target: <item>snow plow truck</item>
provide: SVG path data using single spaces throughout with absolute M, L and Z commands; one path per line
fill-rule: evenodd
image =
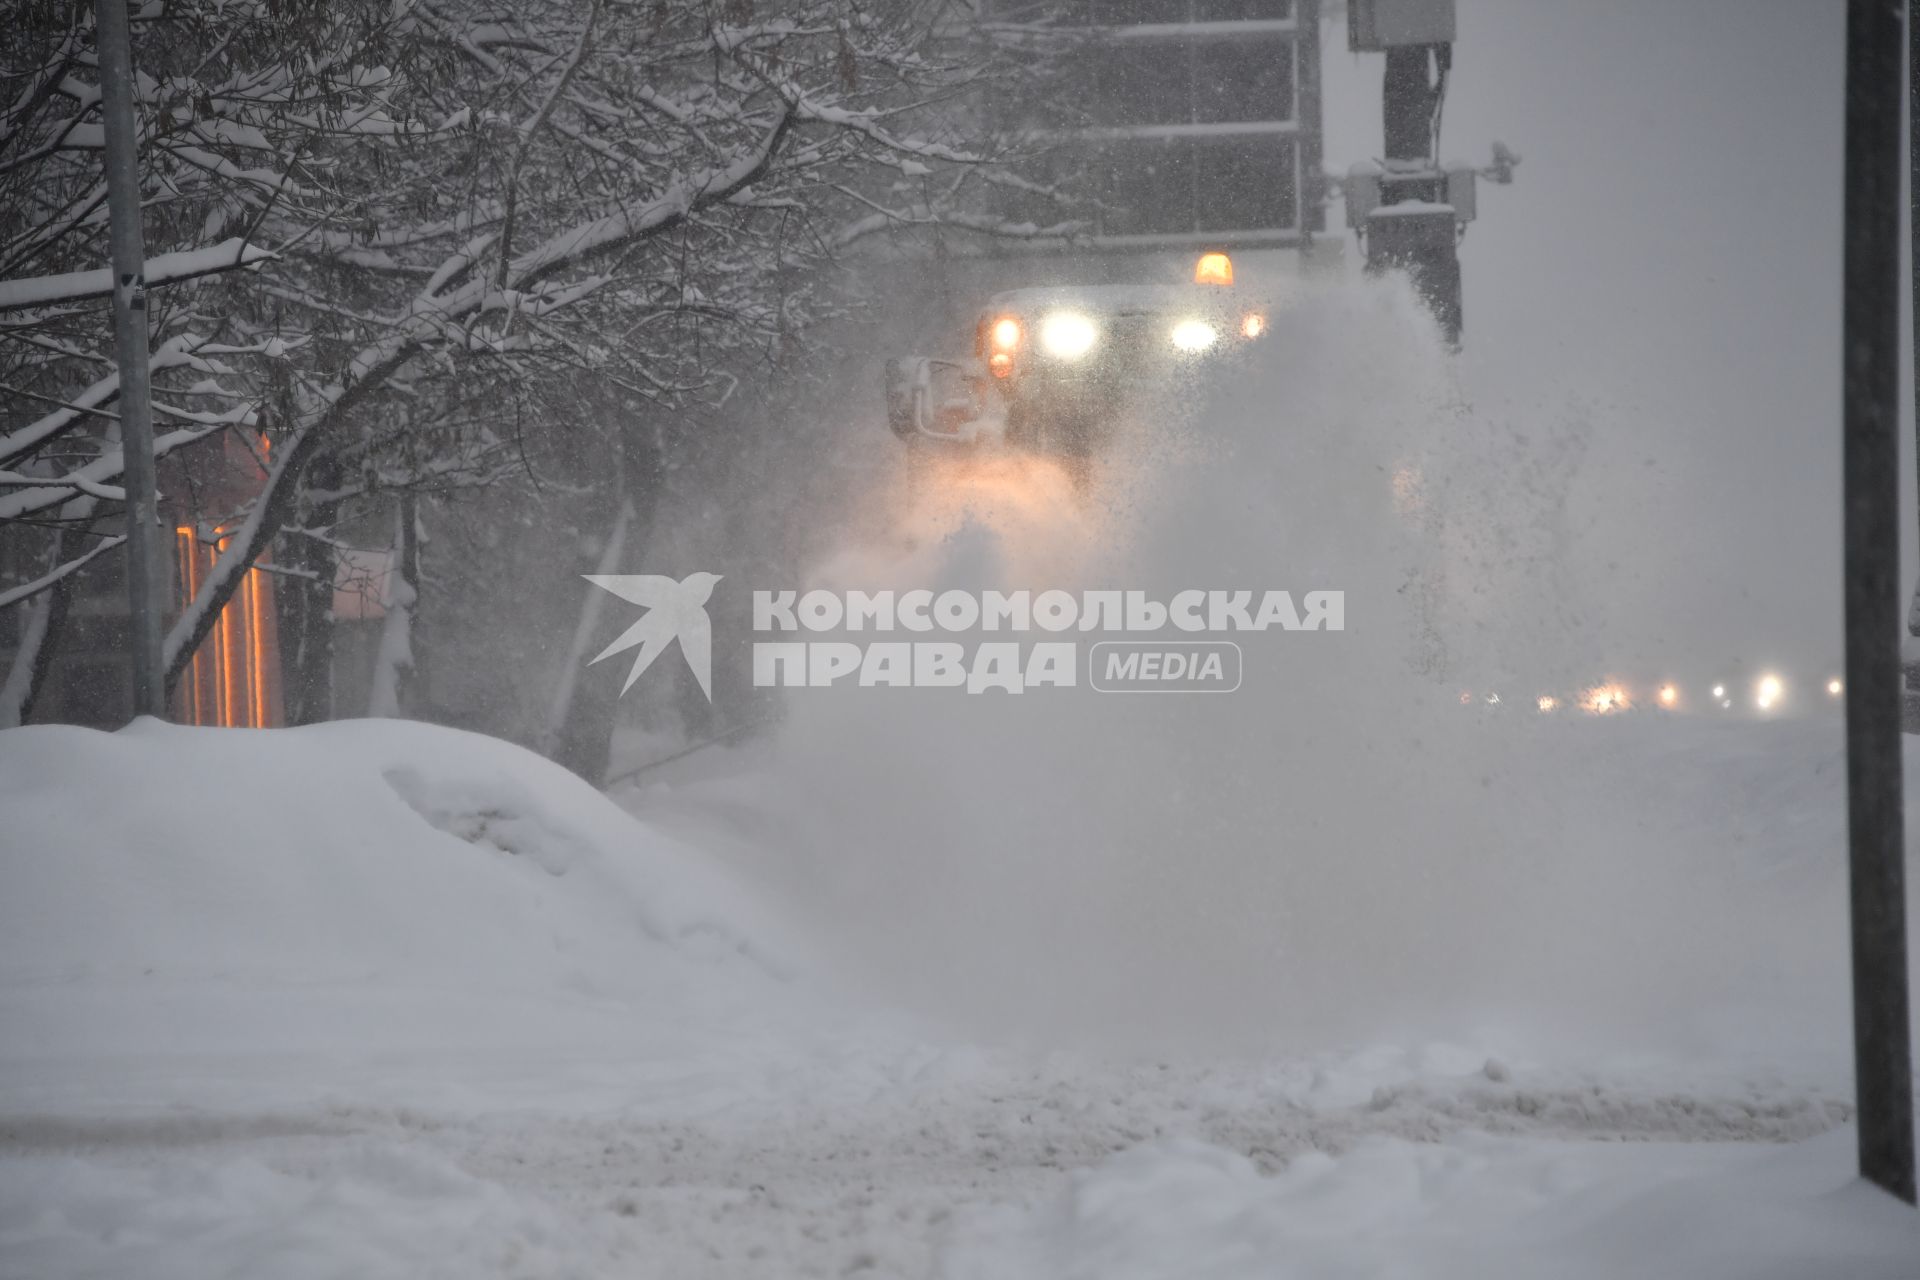
M 1345 179 L 1329 182 L 1322 173 L 1318 0 L 1087 0 L 1069 10 L 1082 25 L 1074 91 L 1091 122 L 1056 140 L 1026 175 L 1035 189 L 1052 189 L 1068 172 L 1092 183 L 1094 217 L 1081 235 L 1024 241 L 1017 252 L 971 257 L 943 267 L 964 309 L 946 322 L 950 355 L 905 355 L 886 361 L 884 395 L 892 433 L 918 448 L 1009 448 L 1055 456 L 1072 465 L 1099 454 L 1128 408 L 1194 380 L 1215 378 L 1257 355 L 1289 278 L 1311 263 L 1340 261 L 1341 240 L 1324 236 L 1328 188 L 1337 188 L 1369 271 L 1405 270 L 1449 341 L 1458 344 L 1463 320 L 1457 243 L 1475 212 L 1475 179 L 1510 180 L 1514 157 L 1497 144 L 1491 168 L 1437 162 L 1439 130 L 1455 35 L 1454 0 L 1354 0 L 1347 6 L 1350 49 L 1385 54 L 1383 155 L 1352 165 Z

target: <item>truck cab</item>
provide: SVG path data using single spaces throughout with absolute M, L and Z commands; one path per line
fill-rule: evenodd
M 1143 397 L 1189 385 L 1244 354 L 1265 335 L 1274 299 L 1237 288 L 1231 256 L 1213 251 L 1197 257 L 1189 283 L 1054 285 L 1008 290 L 990 296 L 974 318 L 972 356 L 962 359 L 907 358 L 888 362 L 888 423 L 900 437 L 951 445 L 999 443 L 1025 450 L 1071 456 L 1089 455 L 1105 441 L 1112 423 Z

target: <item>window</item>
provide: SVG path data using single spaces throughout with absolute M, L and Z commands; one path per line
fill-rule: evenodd
M 1104 205 L 1094 219 L 1100 237 L 1206 238 L 1211 232 L 1260 233 L 1265 240 L 1285 240 L 1317 220 L 1317 210 L 1303 207 L 1300 174 L 1319 164 L 1312 112 L 1302 111 L 1302 87 L 1310 93 L 1317 73 L 1314 9 L 1303 10 L 1291 0 L 1077 0 L 1069 20 L 1099 28 L 1076 51 L 1058 91 L 1060 108 L 1052 123 L 1056 145 L 1031 165 L 1030 176 L 1050 185 L 1084 172 L 1088 190 Z M 1021 220 L 1043 221 L 1055 213 L 1021 208 Z
M 277 634 L 272 578 L 260 568 L 249 569 L 175 687 L 175 716 L 183 723 L 232 727 L 269 727 L 280 723 Z M 212 545 L 200 540 L 191 526 L 176 529 L 177 589 L 181 602 L 191 601 L 225 545 L 224 541 Z
M 1110 141 L 1102 149 L 1100 199 L 1113 208 L 1102 217 L 1101 234 L 1109 236 L 1160 235 L 1293 229 L 1297 226 L 1296 141 L 1288 135 L 1252 134 L 1244 135 L 1125 139 Z
M 1189 122 L 1192 117 L 1192 69 L 1188 45 L 1184 41 L 1126 40 L 1100 50 L 1094 69 L 1093 117 L 1103 127 Z
M 1195 41 L 1189 50 L 1192 67 L 1192 120 L 1200 123 L 1271 121 L 1293 121 L 1296 115 L 1292 41 L 1244 38 Z
M 1293 17 L 1293 0 L 1082 0 L 1070 10 L 1074 20 L 1105 26 L 1149 25 L 1241 21 L 1286 21 Z
M 1291 0 L 1193 0 L 1193 22 L 1256 21 L 1290 20 L 1293 16 Z
M 1296 141 L 1289 137 L 1250 135 L 1205 140 L 1194 144 L 1197 187 L 1207 193 L 1197 214 L 1198 231 L 1237 231 L 1295 227 L 1298 208 L 1296 176 Z
M 1299 34 L 1292 0 L 1088 0 L 1087 20 L 1114 30 L 1089 50 L 1085 122 L 1094 133 L 1096 192 L 1106 207 L 1098 222 L 1102 236 L 1200 236 L 1211 232 L 1294 231 L 1301 226 L 1299 180 Z M 1208 24 L 1272 23 L 1257 30 Z
M 1111 141 L 1104 149 L 1100 198 L 1109 207 L 1101 219 L 1101 233 L 1107 235 L 1137 235 L 1179 233 L 1193 230 L 1195 169 L 1193 146 L 1184 139 L 1149 139 Z
M 1292 121 L 1296 114 L 1292 40 L 1255 37 L 1190 39 L 1176 38 L 1119 40 L 1098 53 L 1090 111 L 1102 127 L 1241 122 Z
M 1106 26 L 1185 23 L 1190 21 L 1190 0 L 1093 0 L 1089 6 L 1090 20 L 1096 24 Z

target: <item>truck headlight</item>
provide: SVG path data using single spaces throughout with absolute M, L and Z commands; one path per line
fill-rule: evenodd
M 1048 314 L 1043 318 L 1040 329 L 1040 343 L 1044 352 L 1050 356 L 1065 360 L 1075 360 L 1085 355 L 1097 342 L 1098 332 L 1092 320 L 1086 316 L 1075 312 L 1060 311 Z
M 1208 349 L 1218 340 L 1217 330 L 1210 324 L 1200 319 L 1188 319 L 1180 322 L 1173 328 L 1171 336 L 1174 347 L 1186 352 L 1195 353 Z

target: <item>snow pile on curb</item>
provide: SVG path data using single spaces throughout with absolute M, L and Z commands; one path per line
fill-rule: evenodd
M 1786 1148 L 1656 1143 L 1571 1144 L 1488 1137 L 1460 1138 L 1442 1146 L 1371 1137 L 1339 1157 L 1312 1151 L 1269 1178 L 1238 1153 L 1186 1138 L 1139 1146 L 1078 1174 L 1058 1197 L 1032 1211 L 1002 1206 L 962 1222 L 939 1270 L 945 1280 L 1279 1280 L 1292 1277 L 1422 1276 L 1427 1280 L 1556 1277 L 1790 1278 L 1841 1274 L 1857 1280 L 1911 1276 L 1920 1261 L 1920 1215 L 1852 1177 L 1853 1131 L 1850 1127 Z
M 6 1059 L 81 1060 L 174 1053 L 366 1052 L 603 1042 L 686 1016 L 719 1017 L 728 1007 L 762 1005 L 780 970 L 773 928 L 739 888 L 560 768 L 507 743 L 460 731 L 399 721 L 363 721 L 271 732 L 202 731 L 142 721 L 116 735 L 54 725 L 0 733 L 0 809 L 8 813 L 8 838 L 0 857 L 0 1015 L 8 1029 Z
M 150 1280 L 203 1280 L 210 1276 L 272 1276 L 287 1280 L 409 1280 L 414 1277 L 617 1275 L 616 1251 L 635 1247 L 618 1233 L 619 1220 L 573 1218 L 538 1196 L 512 1193 L 497 1183 L 478 1179 L 421 1146 L 354 1137 L 331 1147 L 307 1146 L 269 1158 L 217 1149 L 194 1158 L 170 1154 L 129 1165 L 67 1157 L 0 1163 L 0 1239 L 5 1246 L 0 1275 L 38 1278 L 140 1276 Z

